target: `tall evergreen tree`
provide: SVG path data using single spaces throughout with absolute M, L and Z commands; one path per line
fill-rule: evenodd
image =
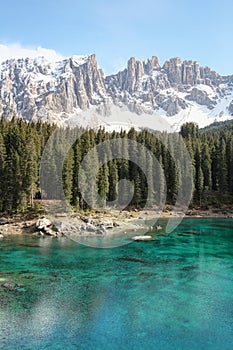
M 221 192 L 225 193 L 227 190 L 227 164 L 226 147 L 226 143 L 224 138 L 221 138 L 219 145 L 218 152 L 218 170 L 217 175 L 218 187 Z
M 103 164 L 101 168 L 99 169 L 98 188 L 98 192 L 100 196 L 101 200 L 101 203 L 99 203 L 101 207 L 106 208 L 106 202 L 108 198 L 109 186 L 109 169 L 107 159 L 105 155 L 103 159 Z
M 228 189 L 229 193 L 233 194 L 233 136 L 230 136 L 227 142 L 226 149 L 227 170 L 227 175 Z
M 202 167 L 203 177 L 203 183 L 204 189 L 210 190 L 212 186 L 211 171 L 211 160 L 209 146 L 207 142 L 203 142 L 205 143 L 202 146 L 201 154 L 202 162 L 201 169 Z
M 72 147 L 67 154 L 65 160 L 64 160 L 62 176 L 63 178 L 63 187 L 65 196 L 68 203 L 71 203 L 72 199 L 72 195 L 73 179 L 73 173 L 74 157 L 74 153 Z
M 117 162 L 114 158 L 113 160 L 109 162 L 109 188 L 108 197 L 108 201 L 112 202 L 117 200 L 118 196 L 118 186 L 117 188 L 118 180 L 118 175 Z

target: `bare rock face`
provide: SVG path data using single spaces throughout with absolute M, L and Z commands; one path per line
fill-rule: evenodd
M 188 95 L 186 97 L 187 100 L 194 101 L 200 105 L 205 105 L 210 109 L 211 109 L 216 105 L 216 101 L 208 96 L 207 92 L 204 91 L 197 88 L 194 88 L 190 91 L 192 92 Z
M 126 88 L 129 92 L 130 93 L 134 92 L 135 88 L 136 81 L 138 73 L 138 69 L 137 69 L 139 66 L 138 61 L 137 63 L 134 57 L 132 57 L 128 62 L 126 79 L 125 80 L 125 86 Z M 140 72 L 140 69 L 139 70 Z
M 159 106 L 166 111 L 167 111 L 167 115 L 170 116 L 174 115 L 178 113 L 183 109 L 187 108 L 188 106 L 188 104 L 182 99 L 178 97 L 170 96 L 167 98 L 162 99 L 160 103 L 158 103 Z
M 210 109 L 216 105 L 217 94 L 217 90 L 221 90 L 218 86 L 225 81 L 221 76 L 207 67 L 200 67 L 198 63 L 190 60 L 182 62 L 180 58 L 173 58 L 165 62 L 162 68 L 159 64 L 157 56 L 154 56 L 145 62 L 138 61 L 133 57 L 128 61 L 127 68 L 123 71 L 105 78 L 105 83 L 108 94 L 112 97 L 113 103 L 119 106 L 126 105 L 129 110 L 138 114 L 143 113 L 147 113 L 151 114 L 161 109 L 165 111 L 168 116 L 172 116 L 189 107 L 189 101 L 194 101 L 198 104 L 205 105 Z M 204 84 L 213 90 L 211 97 L 203 88 Z M 194 88 L 190 92 L 190 87 Z M 183 97 L 179 93 L 184 93 Z M 216 96 L 213 98 L 213 93 Z
M 187 60 L 182 63 L 181 59 L 177 57 L 178 58 L 173 58 L 165 62 L 163 68 L 167 74 L 169 81 L 173 84 L 179 84 L 190 85 L 192 86 L 196 84 L 201 84 L 199 83 L 210 85 L 210 84 L 214 85 L 218 85 L 222 80 L 220 75 L 213 71 L 208 67 L 200 67 L 196 61 Z
M 98 69 L 95 55 L 89 56 L 74 56 L 61 62 L 51 63 L 44 59 L 23 59 L 6 61 L 1 67 L 0 90 L 0 101 L 2 105 L 2 113 L 7 117 L 11 115 L 21 116 L 25 119 L 30 121 L 39 119 L 52 122 L 55 115 L 55 121 L 78 110 L 84 110 L 88 108 L 92 105 L 98 105 L 106 99 L 106 92 L 102 72 Z
M 147 60 L 148 61 L 144 63 L 144 65 L 145 73 L 150 74 L 154 71 L 159 70 L 161 68 L 159 63 L 158 58 L 157 56 L 152 56 L 152 58 Z
M 228 109 L 231 115 L 233 115 L 233 101 L 232 101 L 229 106 Z
M 124 104 L 128 107 L 130 111 L 138 114 L 145 113 L 152 114 L 154 110 L 158 109 L 162 105 L 157 103 L 158 97 L 162 90 L 170 88 L 170 83 L 166 75 L 161 70 L 157 57 L 154 56 L 146 62 L 139 60 L 138 62 L 133 56 L 128 62 L 127 69 L 117 74 L 106 77 L 105 80 L 109 95 L 114 95 L 114 103 L 118 105 Z M 161 98 L 164 96 L 161 93 Z
M 182 82 L 182 63 L 180 58 L 173 58 L 168 61 L 166 61 L 163 67 L 163 68 L 167 73 L 168 80 L 173 84 L 181 84 Z
M 173 116 L 183 111 L 188 112 L 193 103 L 213 109 L 218 103 L 224 100 L 225 112 L 233 115 L 233 101 L 229 105 L 228 96 L 233 92 L 233 76 L 223 77 L 208 67 L 200 67 L 197 62 L 189 60 L 183 61 L 178 57 L 167 60 L 161 68 L 157 57 L 153 56 L 146 61 L 138 60 L 134 57 L 130 58 L 125 69 L 113 75 L 105 76 L 102 70 L 98 66 L 95 55 L 88 56 L 73 56 L 56 63 L 50 62 L 43 58 L 31 59 L 12 59 L 0 64 L 0 113 L 6 118 L 10 118 L 14 115 L 29 121 L 35 121 L 39 120 L 58 123 L 65 120 L 71 116 L 78 116 L 81 112 L 92 108 L 101 116 L 108 116 L 111 112 L 111 106 L 115 105 L 122 108 L 138 114 L 145 113 L 149 114 L 160 113 Z

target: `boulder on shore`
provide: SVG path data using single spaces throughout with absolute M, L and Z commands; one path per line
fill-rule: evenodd
M 58 235 L 51 229 L 47 227 L 44 229 L 44 233 L 47 235 L 52 236 L 54 237 Z
M 41 230 L 45 230 L 50 226 L 52 225 L 51 221 L 48 219 L 44 217 L 39 219 L 38 219 L 36 223 L 36 227 L 39 231 Z
M 0 220 L 0 225 L 5 225 L 9 223 L 7 219 L 3 217 L 1 217 Z

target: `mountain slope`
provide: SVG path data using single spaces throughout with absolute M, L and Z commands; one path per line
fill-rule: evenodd
M 11 60 L 7 61 L 0 66 L 0 101 L 2 108 L 2 114 L 6 117 L 14 115 L 19 116 L 26 120 L 46 120 L 50 122 L 58 122 L 68 117 L 70 113 L 77 113 L 88 108 L 92 104 L 98 104 L 106 101 L 107 95 L 105 89 L 103 78 L 103 74 L 97 67 L 95 55 L 89 56 L 75 56 L 57 63 L 51 63 L 42 58 L 33 60 L 29 59 Z
M 131 113 L 130 121 L 133 125 L 133 119 L 138 120 L 138 115 L 146 114 L 148 119 L 162 116 L 175 130 L 179 128 L 181 124 L 187 121 L 196 121 L 201 126 L 205 126 L 216 120 L 223 120 L 232 118 L 233 112 L 233 76 L 224 77 L 206 67 L 200 67 L 196 61 L 182 61 L 178 58 L 171 59 L 160 66 L 158 59 L 155 55 L 147 61 L 137 60 L 133 57 L 128 61 L 127 68 L 114 75 L 106 76 L 98 66 L 95 55 L 88 56 L 75 56 L 56 63 L 49 62 L 43 58 L 31 59 L 8 60 L 0 65 L 0 111 L 7 119 L 14 115 L 29 121 L 38 120 L 60 123 L 71 118 L 81 124 L 101 124 L 105 125 L 110 121 L 117 121 L 112 111 L 122 111 Z
M 201 132 L 206 132 L 204 133 L 212 132 L 216 132 L 214 131 L 220 132 L 218 131 L 223 131 L 225 132 L 226 130 L 231 131 L 233 131 L 233 118 L 232 120 L 228 120 L 220 122 L 215 122 L 206 127 L 201 129 Z

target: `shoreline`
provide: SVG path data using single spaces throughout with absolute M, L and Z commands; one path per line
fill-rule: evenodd
M 127 233 L 124 231 L 136 231 L 148 227 L 142 223 L 155 219 L 159 220 L 164 219 L 172 219 L 201 218 L 218 219 L 216 218 L 228 219 L 233 218 L 233 209 L 229 208 L 212 208 L 207 210 L 197 209 L 188 210 L 186 214 L 179 212 L 173 215 L 173 212 L 167 209 L 161 213 L 151 210 L 127 210 L 120 212 L 112 210 L 104 213 L 96 213 L 92 212 L 83 214 L 78 213 L 72 216 L 76 221 L 74 222 L 80 225 L 89 222 L 98 226 L 101 221 L 107 222 L 111 222 L 111 228 L 106 230 L 103 236 L 113 234 Z M 26 215 L 19 215 L 4 217 L 0 217 L 0 239 L 12 235 L 40 236 L 39 231 L 36 226 L 38 219 L 45 216 L 37 214 L 28 214 Z M 61 223 L 65 223 L 69 224 L 69 218 L 67 214 L 57 215 L 55 222 L 52 220 L 52 226 L 56 226 L 58 222 Z M 55 230 L 53 234 L 48 234 L 48 236 L 67 236 L 69 235 Z M 97 235 L 97 232 L 88 232 L 87 236 Z M 1 221 L 6 220 L 4 225 Z M 81 236 L 86 234 L 80 233 Z

